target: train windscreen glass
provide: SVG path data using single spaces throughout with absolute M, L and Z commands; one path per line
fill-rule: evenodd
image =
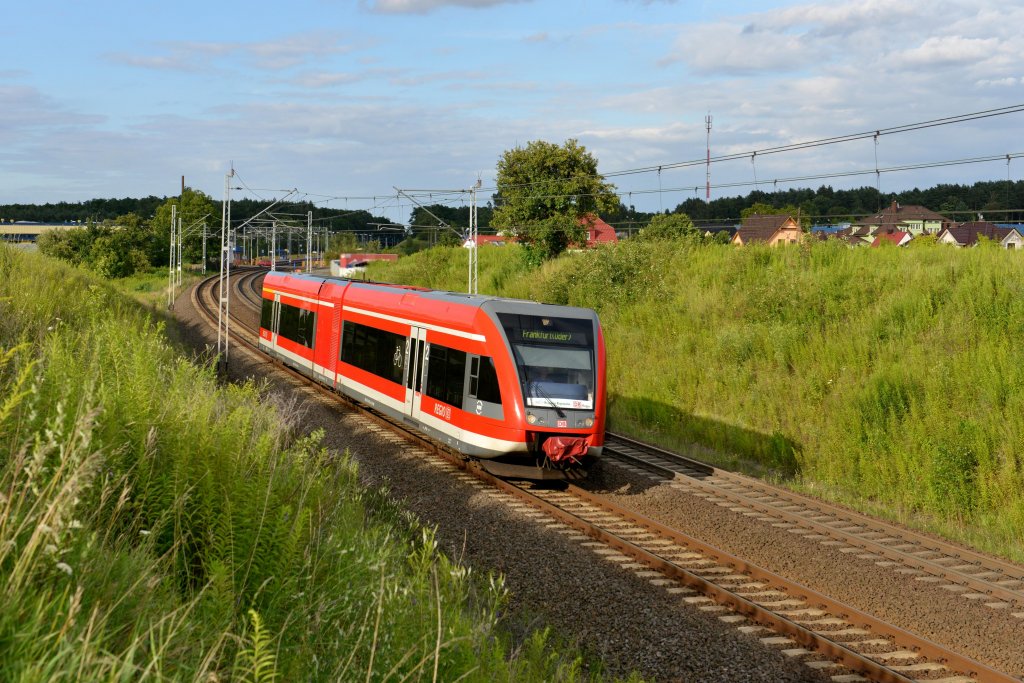
M 590 410 L 594 408 L 594 333 L 592 320 L 585 319 L 559 318 L 502 313 L 497 313 L 498 317 L 511 344 L 527 406 Z

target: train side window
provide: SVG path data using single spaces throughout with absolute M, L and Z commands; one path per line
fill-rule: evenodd
M 467 353 L 435 344 L 431 344 L 430 348 L 425 391 L 426 395 L 453 406 L 462 407 L 463 399 L 465 382 Z
M 273 309 L 274 301 L 271 299 L 264 299 L 262 300 L 260 324 L 261 328 L 273 331 L 272 325 L 273 323 Z
M 480 364 L 479 381 L 476 396 L 480 401 L 501 404 L 501 395 L 493 359 L 485 356 L 480 358 Z
M 340 354 L 341 361 L 393 382 L 402 384 L 404 371 L 404 357 L 407 337 L 350 321 L 344 321 Z
M 471 357 L 470 384 L 469 394 L 476 397 L 479 383 L 479 374 L 480 358 L 476 356 Z
M 422 386 L 422 381 L 424 366 L 424 341 L 421 339 L 416 342 L 416 356 L 418 359 L 418 366 L 413 365 L 416 369 L 415 387 L 414 392 L 421 392 Z
M 469 395 L 482 401 L 493 403 L 501 403 L 500 391 L 492 357 L 484 356 L 472 356 L 470 367 L 470 384 Z
M 280 307 L 278 336 L 312 349 L 315 337 L 316 313 L 287 304 L 281 302 Z

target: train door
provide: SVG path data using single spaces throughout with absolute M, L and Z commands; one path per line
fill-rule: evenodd
M 272 351 L 276 342 L 277 330 L 277 320 L 279 295 L 275 294 L 272 298 L 263 298 L 261 303 L 260 324 L 261 331 L 260 332 L 259 347 L 266 351 Z
M 420 399 L 422 388 L 422 380 L 424 373 L 424 362 L 426 345 L 426 329 L 413 326 L 406 343 L 405 384 L 406 388 L 405 395 L 405 408 L 404 413 L 409 416 L 413 416 L 415 411 L 420 411 Z
M 271 348 L 276 350 L 277 346 L 279 325 L 280 325 L 280 293 L 275 293 L 273 301 L 272 318 L 271 328 L 272 333 L 271 338 Z
M 340 355 L 341 313 L 341 305 L 336 305 L 330 309 L 329 348 L 323 363 L 323 367 L 331 386 L 337 390 L 339 387 L 339 381 L 341 377 L 338 372 L 339 359 Z

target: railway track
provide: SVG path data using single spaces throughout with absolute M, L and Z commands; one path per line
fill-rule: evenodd
M 681 599 L 757 637 L 840 683 L 859 680 L 890 681 L 936 680 L 945 683 L 966 683 L 977 680 L 1007 683 L 1020 680 L 757 566 L 571 484 L 559 489 L 523 487 L 494 477 L 418 433 L 383 416 L 356 406 L 382 430 L 395 431 L 427 452 L 444 459 L 444 467 L 461 471 L 459 476 L 510 497 L 511 505 L 548 517 L 601 558 L 614 562 L 663 588 L 668 598 Z M 826 513 L 824 504 L 616 435 L 609 435 L 608 454 L 626 465 L 672 481 L 713 502 L 776 519 L 823 536 L 846 534 L 842 542 L 870 554 L 887 552 L 920 566 L 924 576 L 968 587 L 961 592 L 999 589 L 989 604 L 1018 605 L 1021 598 L 1017 567 L 972 553 L 969 562 L 949 549 L 945 555 L 936 551 L 937 541 L 920 536 L 912 541 L 894 534 L 905 531 L 838 508 Z M 236 313 L 235 340 L 255 348 L 258 301 L 253 295 L 261 271 L 240 273 L 232 286 L 250 306 L 249 313 Z M 199 284 L 193 292 L 194 303 L 207 319 L 215 322 L 216 312 L 211 304 L 217 284 L 215 278 Z M 286 368 L 297 379 L 351 407 L 356 404 Z
M 906 574 L 913 573 L 916 580 L 935 584 L 966 600 L 983 604 L 991 609 L 1010 610 L 1013 615 L 1024 620 L 1024 568 L 1007 562 L 833 505 L 777 487 L 749 477 L 713 467 L 678 454 L 616 434 L 608 434 L 605 455 L 639 467 L 676 487 L 742 514 L 751 514 L 837 547 L 840 552 L 856 553 L 864 559 L 875 560 L 879 566 Z

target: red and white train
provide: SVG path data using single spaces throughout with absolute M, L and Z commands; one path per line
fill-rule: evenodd
M 259 348 L 323 384 L 417 428 L 458 451 L 480 459 L 485 468 L 499 475 L 538 478 L 561 477 L 602 452 L 605 422 L 605 348 L 599 320 L 593 310 L 376 283 L 271 272 L 264 279 Z

